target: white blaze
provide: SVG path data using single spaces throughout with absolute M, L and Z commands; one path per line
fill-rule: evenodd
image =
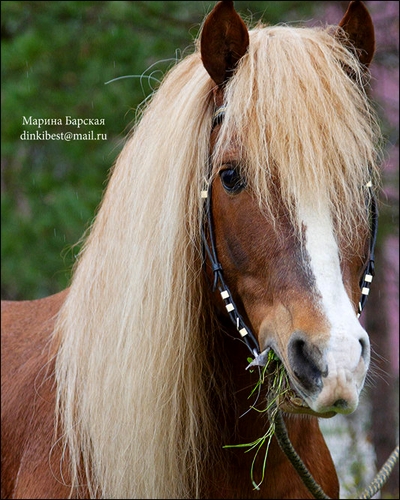
M 306 400 L 311 408 L 317 412 L 326 411 L 339 400 L 344 400 L 349 405 L 345 408 L 334 408 L 341 412 L 348 413 L 354 410 L 358 403 L 358 397 L 363 385 L 369 362 L 369 354 L 364 354 L 365 359 L 361 358 L 362 348 L 361 341 L 365 347 L 365 352 L 369 353 L 369 342 L 367 334 L 358 321 L 355 311 L 344 286 L 340 267 L 339 250 L 334 234 L 333 225 L 328 203 L 321 203 L 317 211 L 315 207 L 305 206 L 299 207 L 298 215 L 305 227 L 305 248 L 309 256 L 311 269 L 314 277 L 317 291 L 320 296 L 320 309 L 330 324 L 330 334 L 328 343 L 324 352 L 324 363 L 328 369 L 328 376 L 322 379 L 323 387 L 320 393 L 314 399 Z

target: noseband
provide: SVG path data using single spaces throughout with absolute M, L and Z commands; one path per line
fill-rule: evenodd
M 209 181 L 205 189 L 201 190 L 201 196 L 205 201 L 205 220 L 202 227 L 201 234 L 204 256 L 208 257 L 214 277 L 212 288 L 213 292 L 218 288 L 226 309 L 232 322 L 239 333 L 241 338 L 247 346 L 251 353 L 255 358 L 251 365 L 257 364 L 264 365 L 265 355 L 269 349 L 268 348 L 260 354 L 259 344 L 251 330 L 245 323 L 234 301 L 231 293 L 223 278 L 222 267 L 218 260 L 214 236 L 212 212 L 212 181 Z M 370 201 L 369 206 L 370 225 L 369 258 L 364 272 L 360 281 L 361 295 L 358 305 L 357 317 L 360 316 L 368 297 L 372 280 L 375 274 L 375 258 L 374 254 L 377 236 L 378 224 L 378 216 L 377 203 L 372 188 L 372 183 L 368 182 L 366 186 L 368 188 Z M 212 130 L 218 125 L 222 123 L 226 110 L 225 106 L 220 106 L 215 112 L 213 117 Z M 208 231 L 208 238 L 205 229 L 206 224 Z M 210 175 L 211 173 L 211 160 L 210 162 Z

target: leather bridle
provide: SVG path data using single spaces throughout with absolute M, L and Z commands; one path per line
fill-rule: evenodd
M 268 348 L 260 354 L 259 344 L 250 328 L 245 323 L 234 301 L 231 293 L 227 285 L 224 280 L 222 267 L 218 259 L 214 236 L 212 212 L 212 181 L 210 180 L 207 185 L 201 192 L 201 196 L 205 201 L 205 219 L 203 223 L 201 235 L 204 252 L 204 257 L 209 260 L 214 278 L 213 279 L 212 290 L 214 291 L 218 288 L 226 309 L 230 318 L 240 335 L 240 337 L 247 346 L 255 360 L 260 358 L 260 362 L 254 364 L 265 364 L 263 355 L 270 349 Z M 377 236 L 378 224 L 378 216 L 377 203 L 372 188 L 372 184 L 370 181 L 366 187 L 368 188 L 370 201 L 369 208 L 371 232 L 369 244 L 369 256 L 364 273 L 360 281 L 361 295 L 358 307 L 357 317 L 359 317 L 364 307 L 367 300 L 372 280 L 375 274 L 375 256 L 374 254 Z M 220 106 L 215 112 L 213 118 L 212 131 L 214 127 L 222 122 L 225 114 L 225 106 Z M 209 233 L 206 233 L 205 225 Z
M 372 188 L 372 183 L 370 180 L 366 186 L 369 191 L 370 204 L 369 205 L 370 227 L 369 256 L 365 270 L 360 281 L 361 297 L 358 306 L 357 318 L 360 316 L 366 303 L 369 293 L 372 280 L 375 275 L 375 247 L 377 238 L 378 226 L 378 216 L 377 201 Z

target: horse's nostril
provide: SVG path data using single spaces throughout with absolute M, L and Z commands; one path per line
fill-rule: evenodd
M 321 358 L 320 350 L 315 346 L 302 337 L 300 333 L 295 333 L 290 340 L 288 347 L 288 356 L 293 372 L 304 388 L 308 391 L 312 392 L 322 387 L 321 375 L 327 376 L 327 373 L 322 373 L 318 365 L 320 364 Z
M 361 357 L 365 360 L 369 355 L 369 345 L 367 341 L 363 338 L 361 338 L 360 337 L 359 342 L 361 346 Z

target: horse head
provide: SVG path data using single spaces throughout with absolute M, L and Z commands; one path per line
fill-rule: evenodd
M 296 396 L 285 402 L 285 411 L 329 417 L 339 413 L 351 413 L 357 406 L 370 362 L 370 345 L 368 335 L 359 322 L 357 313 L 360 295 L 360 282 L 368 259 L 370 234 L 365 204 L 352 218 L 348 230 L 340 230 L 342 214 L 335 213 L 335 205 L 345 204 L 340 189 L 335 191 L 344 178 L 338 175 L 343 158 L 333 160 L 321 150 L 322 164 L 309 166 L 307 145 L 295 130 L 298 144 L 294 146 L 291 137 L 279 122 L 279 108 L 298 101 L 272 85 L 265 89 L 257 85 L 257 74 L 239 94 L 234 82 L 236 75 L 256 71 L 249 62 L 249 52 L 258 35 L 249 38 L 249 32 L 229 0 L 217 4 L 204 23 L 201 38 L 201 55 L 204 67 L 215 84 L 213 91 L 216 114 L 211 136 L 209 191 L 209 222 L 213 231 L 206 238 L 216 257 L 216 262 L 207 261 L 207 272 L 212 282 L 216 271 L 222 277 L 246 327 L 255 337 L 261 352 L 271 348 L 283 362 Z M 335 37 L 365 70 L 374 54 L 374 31 L 371 19 L 362 2 L 353 1 L 339 24 Z M 293 78 L 294 92 L 304 92 L 304 129 L 312 123 L 321 130 L 311 137 L 314 149 L 335 148 L 329 118 L 319 123 L 315 117 L 319 111 L 312 98 L 307 101 L 307 80 L 301 81 L 301 70 L 296 74 L 287 69 L 283 59 L 277 70 L 287 79 Z M 329 92 L 322 61 L 311 55 L 310 64 L 319 80 L 319 93 Z M 352 92 L 363 92 L 362 85 L 346 65 L 336 65 Z M 265 67 L 273 60 L 274 43 L 279 43 L 280 31 L 271 31 L 265 55 Z M 226 294 L 215 298 L 220 314 L 227 316 L 231 307 Z M 292 122 L 301 130 L 302 120 L 294 103 Z M 256 159 L 251 155 L 252 141 L 265 150 Z M 296 44 L 308 44 L 311 40 L 299 41 L 294 38 L 293 50 L 287 43 L 287 53 L 297 50 Z M 272 104 L 262 104 L 271 88 L 275 96 Z M 332 108 L 337 121 L 346 109 Z M 275 143 L 281 141 L 284 152 L 281 157 Z M 236 109 L 241 99 L 243 108 L 241 116 Z M 289 163 L 281 174 L 286 155 Z M 254 161 L 262 165 L 257 170 L 253 168 Z M 363 198 L 363 186 L 357 186 Z M 254 117 L 264 115 L 262 122 Z M 260 182 L 267 190 L 257 187 Z M 291 148 L 297 152 L 289 156 Z M 276 116 L 270 109 L 275 106 Z M 322 177 L 320 189 L 318 175 Z

